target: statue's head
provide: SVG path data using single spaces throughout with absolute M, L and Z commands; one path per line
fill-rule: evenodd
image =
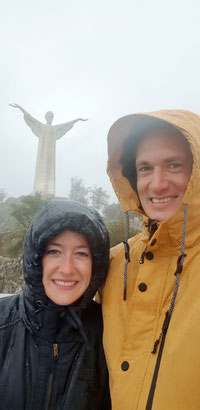
M 48 124 L 51 124 L 53 120 L 54 116 L 53 112 L 49 111 L 45 114 L 45 118 Z

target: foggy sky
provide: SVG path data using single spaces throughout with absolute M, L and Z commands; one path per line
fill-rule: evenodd
M 109 128 L 116 119 L 126 114 L 168 108 L 181 108 L 200 113 L 200 3 L 196 0 L 171 0 L 167 2 L 160 0 L 83 0 L 28 0 L 8 0 L 1 3 L 0 24 L 1 72 L 0 79 L 1 144 L 0 155 L 0 189 L 4 188 L 9 196 L 26 195 L 32 193 L 37 149 L 37 138 L 25 123 L 21 112 L 8 105 L 13 102 L 21 104 L 32 116 L 45 123 L 44 115 L 49 110 L 54 112 L 54 124 L 70 121 L 78 117 L 89 118 L 88 122 L 78 122 L 61 140 L 57 141 L 56 168 L 56 196 L 64 196 L 68 194 L 71 177 L 76 176 L 83 179 L 87 186 L 98 185 L 106 189 L 111 196 L 110 200 L 116 200 L 106 173 L 107 148 L 106 139 Z

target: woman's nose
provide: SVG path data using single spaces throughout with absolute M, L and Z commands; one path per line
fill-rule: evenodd
M 62 272 L 66 274 L 74 272 L 73 271 L 73 266 L 74 266 L 73 262 L 73 258 L 69 256 L 65 256 L 62 258 L 61 267 Z

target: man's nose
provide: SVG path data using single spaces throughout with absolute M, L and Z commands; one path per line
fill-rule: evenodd
M 156 169 L 158 170 L 154 170 L 151 181 L 150 186 L 153 192 L 155 193 L 159 193 L 166 190 L 167 189 L 169 184 L 165 171 L 160 169 Z

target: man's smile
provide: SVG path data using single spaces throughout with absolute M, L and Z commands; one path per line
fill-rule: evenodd
M 168 196 L 170 197 L 160 198 L 154 198 L 156 197 L 151 198 L 151 201 L 156 204 L 159 203 L 167 203 L 173 201 L 175 199 L 176 199 L 177 196 Z

